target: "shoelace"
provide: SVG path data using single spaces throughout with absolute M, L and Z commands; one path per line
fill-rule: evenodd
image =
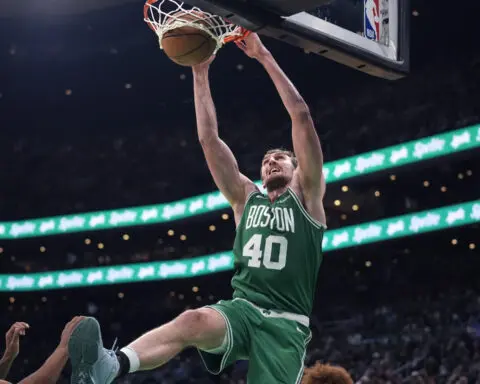
M 119 349 L 119 347 L 117 345 L 118 338 L 119 337 L 115 338 L 114 342 L 110 350 L 108 350 L 108 352 L 112 352 L 113 354 L 117 354 L 116 353 Z

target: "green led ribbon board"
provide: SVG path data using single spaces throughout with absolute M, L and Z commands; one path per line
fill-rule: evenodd
M 67 288 L 161 280 L 176 278 L 184 278 L 214 273 L 233 269 L 233 252 L 223 252 L 215 254 L 184 260 L 177 260 L 162 262 L 142 263 L 85 269 L 16 275 L 0 275 L 0 291 L 32 291 Z M 330 251 L 398 238 L 480 222 L 480 200 L 391 218 L 329 231 L 325 233 L 323 247 L 325 251 Z
M 169 203 L 79 214 L 10 222 L 0 222 L 0 239 L 8 239 L 25 238 L 123 227 L 164 223 L 210 212 L 229 207 L 228 202 L 221 193 L 217 191 Z M 327 184 L 392 168 L 397 167 L 480 147 L 480 124 L 458 130 L 374 151 L 324 164 L 324 174 Z M 261 181 L 256 181 L 257 186 L 262 190 Z

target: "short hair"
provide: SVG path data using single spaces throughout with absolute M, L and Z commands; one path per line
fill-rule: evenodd
M 342 367 L 338 366 L 333 366 L 328 364 L 324 364 L 317 362 L 313 367 L 305 369 L 303 378 L 301 384 L 353 384 L 353 381 L 349 373 Z
M 297 168 L 298 164 L 298 161 L 294 153 L 294 152 L 291 151 L 283 148 L 274 148 L 276 149 L 271 149 L 266 152 L 263 157 L 264 158 L 269 155 L 276 153 L 281 153 L 286 155 L 291 158 L 292 163 L 294 166 L 294 168 Z

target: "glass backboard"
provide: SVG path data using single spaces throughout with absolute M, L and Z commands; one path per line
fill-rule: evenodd
M 409 0 L 258 0 L 254 1 L 242 0 L 188 0 L 191 4 L 226 18 L 235 23 L 249 29 L 299 47 L 307 52 L 317 54 L 372 75 L 389 79 L 399 79 L 409 72 L 409 36 L 410 4 Z

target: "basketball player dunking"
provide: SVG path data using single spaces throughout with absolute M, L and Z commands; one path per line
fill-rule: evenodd
M 216 184 L 232 206 L 237 227 L 234 248 L 236 271 L 232 281 L 234 290 L 233 299 L 198 309 L 186 311 L 170 322 L 145 334 L 117 353 L 103 348 L 98 321 L 88 317 L 80 323 L 70 339 L 69 350 L 73 369 L 71 382 L 75 384 L 110 383 L 117 377 L 139 370 L 148 370 L 161 366 L 187 347 L 197 347 L 208 371 L 217 374 L 236 360 L 249 359 L 248 382 L 254 384 L 300 383 L 303 375 L 305 351 L 310 338 L 309 318 L 312 308 L 318 271 L 322 260 L 322 242 L 325 226 L 325 215 L 322 201 L 325 191 L 325 182 L 322 175 L 323 156 L 319 140 L 308 107 L 303 99 L 256 34 L 252 34 L 237 44 L 248 56 L 259 61 L 270 76 L 291 118 L 293 145 L 296 154 L 283 150 L 270 150 L 264 156 L 261 167 L 262 181 L 267 191 L 266 195 L 261 194 L 253 182 L 241 173 L 230 149 L 219 137 L 215 109 L 210 90 L 208 76 L 210 60 L 193 68 L 195 103 L 198 133 L 208 166 Z

